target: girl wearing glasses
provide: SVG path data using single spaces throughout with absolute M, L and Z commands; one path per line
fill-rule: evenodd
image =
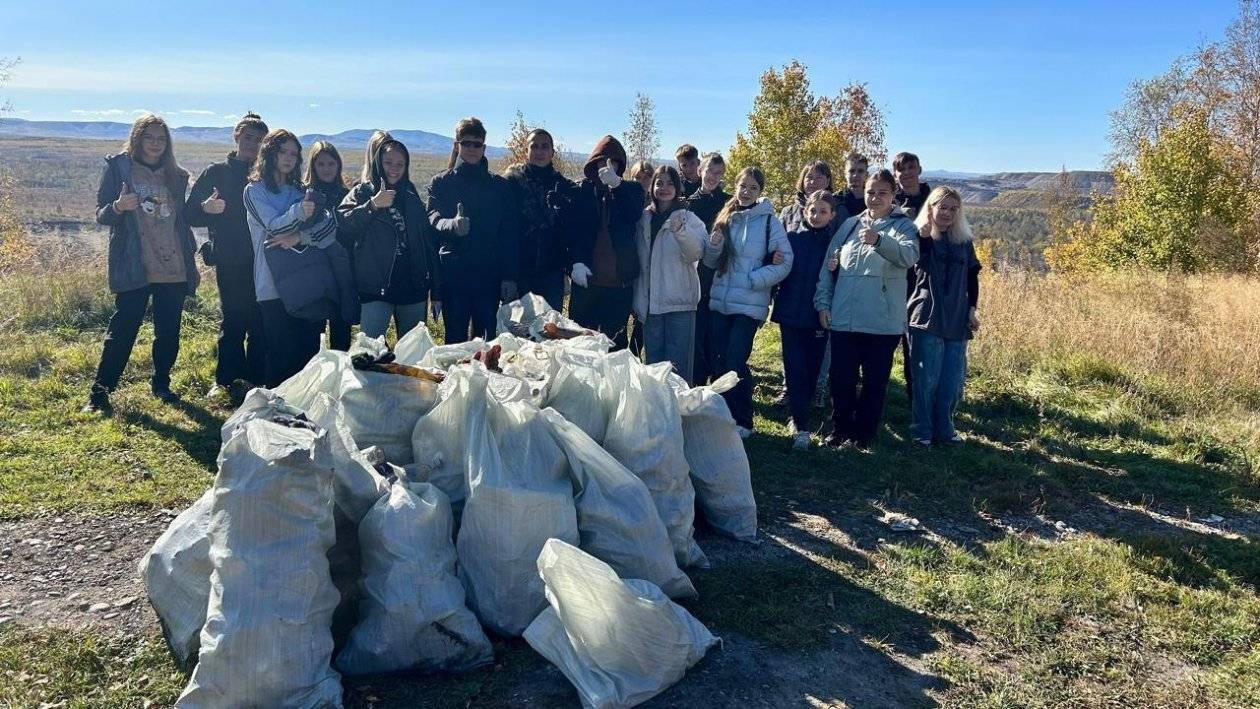
M 150 299 L 153 303 L 154 338 L 152 349 L 154 371 L 150 386 L 155 397 L 172 404 L 179 399 L 170 389 L 170 372 L 178 355 L 183 298 L 195 292 L 200 280 L 194 260 L 194 238 L 182 214 L 189 174 L 176 164 L 167 123 L 161 118 L 147 113 L 136 120 L 122 154 L 108 157 L 97 194 L 97 222 L 109 227 L 108 280 L 117 307 L 109 322 L 101 358 L 84 412 L 110 413 L 109 393 L 116 387 L 128 360 Z
M 341 237 L 353 252 L 356 285 L 362 305 L 361 331 L 372 338 L 384 335 L 392 318 L 396 326 L 397 337 L 401 337 L 424 320 L 429 300 L 433 296 L 435 311 L 441 307 L 436 297 L 437 274 L 436 251 L 429 237 L 428 216 L 423 203 L 409 175 L 409 152 L 401 142 L 386 137 L 378 146 L 375 155 L 369 162 L 369 177 L 352 190 L 339 207 Z
M 442 272 L 441 309 L 447 343 L 463 342 L 473 337 L 491 338 L 495 330 L 495 315 L 501 300 L 515 300 L 519 253 L 519 210 L 506 179 L 489 171 L 485 153 L 486 129 L 478 118 L 464 118 L 455 125 L 455 138 L 447 170 L 436 175 L 429 184 L 427 209 L 430 222 L 437 232 L 438 254 Z

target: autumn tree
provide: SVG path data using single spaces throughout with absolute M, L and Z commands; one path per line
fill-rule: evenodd
M 529 152 L 529 143 L 528 139 L 531 132 L 540 126 L 528 124 L 522 111 L 518 109 L 509 130 L 505 147 L 509 153 L 500 159 L 497 168 L 500 173 L 506 172 L 511 167 L 525 164 L 528 160 Z M 555 169 L 564 173 L 568 167 L 562 155 L 563 147 L 557 143 L 552 146 L 556 150 L 552 163 Z
M 760 89 L 748 118 L 748 132 L 737 133 L 729 161 L 733 172 L 751 165 L 760 166 L 766 176 L 765 195 L 781 206 L 795 194 L 795 181 L 803 164 L 819 159 L 829 162 L 839 174 L 846 154 L 856 146 L 860 146 L 878 163 L 887 156 L 883 146 L 883 118 L 862 84 L 851 84 L 834 97 L 816 97 L 811 91 L 806 67 L 797 60 L 777 71 L 771 67 L 762 74 Z
M 660 148 L 659 131 L 654 113 L 655 107 L 651 97 L 641 93 L 636 93 L 636 99 L 630 114 L 630 124 L 623 136 L 625 149 L 631 163 L 642 160 L 654 160 Z
M 1250 215 L 1256 205 L 1253 195 L 1231 166 L 1242 159 L 1213 138 L 1207 109 L 1183 107 L 1174 110 L 1173 123 L 1163 126 L 1155 143 L 1142 142 L 1133 165 L 1121 163 L 1114 170 L 1116 182 L 1113 194 L 1097 198 L 1092 209 L 1092 224 L 1074 223 L 1067 227 L 1074 238 L 1046 255 L 1051 267 L 1059 270 L 1140 268 L 1191 273 L 1206 270 L 1242 271 L 1253 267 L 1255 227 Z

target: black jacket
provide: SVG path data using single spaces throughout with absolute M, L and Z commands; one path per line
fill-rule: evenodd
M 184 208 L 184 218 L 191 227 L 207 227 L 210 245 L 201 247 L 211 253 L 222 300 L 230 300 L 239 296 L 246 304 L 254 301 L 253 267 L 254 251 L 246 218 L 243 195 L 251 165 L 236 158 L 236 153 L 232 152 L 224 162 L 214 163 L 207 167 L 195 181 Z M 223 214 L 213 215 L 203 212 L 201 205 L 212 193 L 215 187 L 226 205 Z
M 388 209 L 372 209 L 370 201 L 376 192 L 374 185 L 369 182 L 360 184 L 351 190 L 338 208 L 339 227 L 338 236 L 351 252 L 357 290 L 363 302 L 384 300 L 399 269 L 406 268 L 420 299 L 427 297 L 439 298 L 440 281 L 437 252 L 426 209 L 412 183 L 406 182 L 396 190 L 394 207 L 401 211 L 406 230 L 405 262 L 398 261 L 397 229 Z
M 521 211 L 519 276 L 523 279 L 536 278 L 566 270 L 571 263 L 565 231 L 565 222 L 577 186 L 552 166 L 539 167 L 527 164 L 511 168 L 505 176 Z
M 493 289 L 497 294 L 501 281 L 516 281 L 519 267 L 520 240 L 519 231 L 520 211 L 507 180 L 489 172 L 485 158 L 478 164 L 463 163 L 434 176 L 429 186 L 427 208 L 429 222 L 435 230 L 444 288 L 466 290 Z M 465 236 L 459 236 L 449 227 L 459 204 L 463 204 L 464 214 L 470 221 L 470 232 Z
M 711 233 L 717 216 L 731 196 L 719 186 L 713 193 L 705 194 L 698 191 L 691 194 L 687 201 L 688 209 L 705 223 L 706 232 Z M 701 296 L 700 305 L 706 308 L 714 277 L 715 270 L 704 265 L 702 259 L 697 265 L 701 286 Z
M 642 186 L 635 180 L 623 179 L 617 188 L 610 190 L 597 179 L 586 177 L 578 185 L 574 194 L 569 222 L 569 246 L 573 263 L 582 263 L 593 269 L 593 254 L 601 216 L 601 201 L 606 199 L 609 210 L 609 233 L 617 260 L 618 278 L 628 284 L 639 276 L 639 262 L 636 241 L 637 226 L 645 206 L 645 196 Z
M 819 230 L 804 226 L 788 232 L 788 239 L 792 249 L 793 257 L 792 269 L 786 279 L 777 286 L 771 320 L 790 327 L 821 330 L 814 302 L 814 298 L 820 272 L 837 225 L 833 223 Z

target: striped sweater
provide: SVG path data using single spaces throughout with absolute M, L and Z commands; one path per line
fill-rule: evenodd
M 263 182 L 251 182 L 244 189 L 244 202 L 254 253 L 254 281 L 256 300 L 260 302 L 280 298 L 274 278 L 264 252 L 264 244 L 269 238 L 296 232 L 300 235 L 299 249 L 311 246 L 323 249 L 336 241 L 336 218 L 330 210 L 317 208 L 316 213 L 309 219 L 303 220 L 301 205 L 305 192 L 301 189 L 289 184 L 281 185 L 278 191 L 272 193 Z

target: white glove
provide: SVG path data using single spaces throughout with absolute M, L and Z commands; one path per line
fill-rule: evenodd
M 584 263 L 576 263 L 572 265 L 571 274 L 571 281 L 582 287 L 587 287 L 589 277 L 592 275 L 591 271 Z
M 607 158 L 603 167 L 599 168 L 598 175 L 602 183 L 611 188 L 615 189 L 621 184 L 622 178 L 616 172 L 611 158 Z

